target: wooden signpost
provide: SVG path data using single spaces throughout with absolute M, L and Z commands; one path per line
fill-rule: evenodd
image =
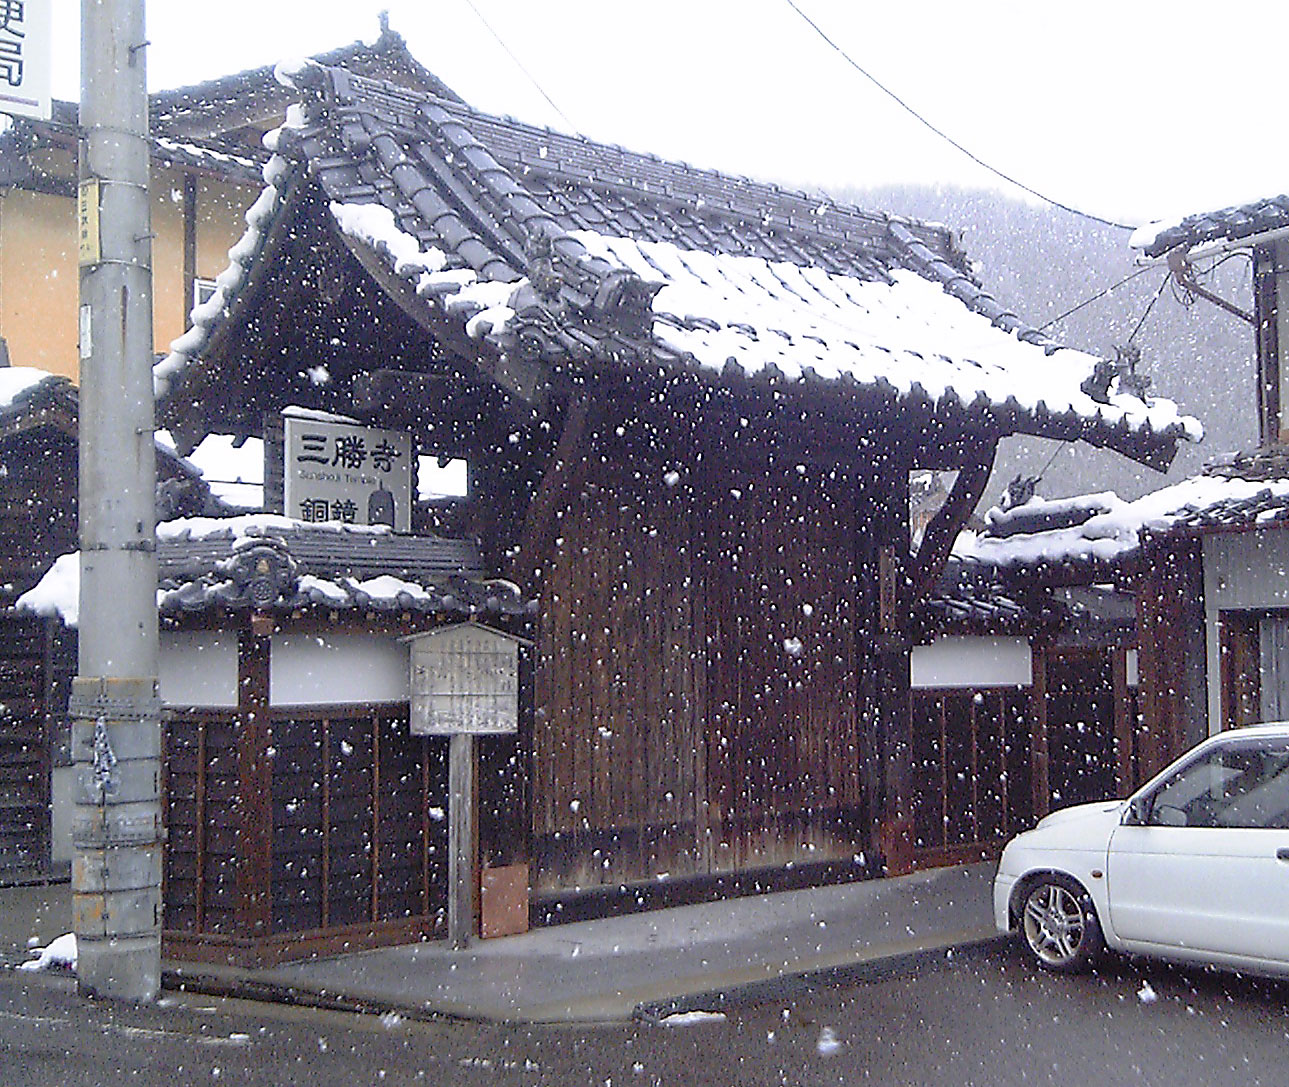
M 448 937 L 453 948 L 465 948 L 475 933 L 477 868 L 476 788 L 477 736 L 515 733 L 518 729 L 518 648 L 525 640 L 469 622 L 409 637 L 411 652 L 410 717 L 412 735 L 449 736 L 449 866 Z

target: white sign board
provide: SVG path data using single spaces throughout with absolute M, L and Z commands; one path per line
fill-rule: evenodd
M 339 522 L 363 525 L 386 524 L 398 532 L 411 531 L 412 474 L 412 448 L 409 434 L 289 415 L 284 418 L 284 502 L 286 515 L 304 522 Z
M 0 113 L 46 120 L 51 118 L 51 14 L 52 0 L 9 0 L 0 3 Z
M 518 732 L 518 639 L 471 623 L 466 623 L 411 638 L 410 721 L 412 735 L 503 734 Z

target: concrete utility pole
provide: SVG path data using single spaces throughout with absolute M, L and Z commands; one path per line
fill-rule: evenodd
M 71 691 L 72 740 L 77 776 L 72 892 L 80 993 L 137 1001 L 153 1001 L 160 989 L 161 870 L 163 833 L 159 803 L 160 707 L 158 696 L 152 363 L 152 299 L 144 0 L 82 0 L 79 197 L 80 271 L 80 429 L 79 512 L 81 568 L 78 672 Z

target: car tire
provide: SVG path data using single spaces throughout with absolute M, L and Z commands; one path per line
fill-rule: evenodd
M 1076 973 L 1090 970 L 1105 949 L 1098 918 L 1089 894 L 1077 881 L 1056 873 L 1042 876 L 1027 884 L 1020 901 L 1019 929 L 1026 950 L 1042 969 L 1064 973 Z

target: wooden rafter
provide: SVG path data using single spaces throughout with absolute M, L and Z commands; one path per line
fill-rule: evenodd
M 912 604 L 916 605 L 930 594 L 946 562 L 958 532 L 970 512 L 980 500 L 992 470 L 997 448 L 996 440 L 984 447 L 975 462 L 960 469 L 949 496 L 928 525 L 913 561 L 912 576 Z

